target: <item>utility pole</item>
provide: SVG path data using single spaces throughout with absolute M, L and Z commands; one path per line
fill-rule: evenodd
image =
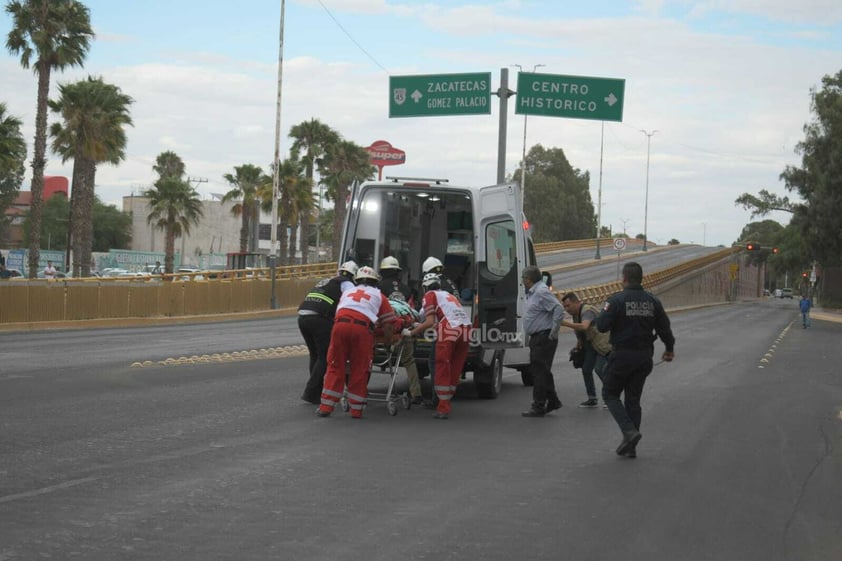
M 651 137 L 659 131 L 657 130 L 652 130 L 651 132 L 641 129 L 640 132 L 643 132 L 647 137 L 647 150 L 646 173 L 645 196 L 644 232 L 644 238 L 643 251 L 647 251 L 648 233 L 647 235 L 648 215 L 648 201 L 649 179 Z

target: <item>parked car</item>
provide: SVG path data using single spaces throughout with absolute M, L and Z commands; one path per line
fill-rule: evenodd
M 125 269 L 119 268 L 106 268 L 101 271 L 100 276 L 103 277 L 118 277 L 125 273 L 129 273 L 129 271 Z
M 793 297 L 793 292 L 792 288 L 783 288 L 782 290 L 781 288 L 781 293 L 780 298 L 787 298 L 792 299 Z
M 197 274 L 202 272 L 200 269 L 192 267 L 180 267 L 177 269 L 177 273 L 189 273 L 181 276 L 179 280 L 186 280 L 184 281 L 194 280 L 198 281 L 200 280 L 204 280 L 204 276 L 201 274 Z

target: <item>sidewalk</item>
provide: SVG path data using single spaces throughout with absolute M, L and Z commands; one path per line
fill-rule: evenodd
M 842 310 L 834 309 L 830 309 L 826 310 L 818 307 L 810 311 L 810 318 L 813 320 L 827 321 L 839 323 L 842 323 Z

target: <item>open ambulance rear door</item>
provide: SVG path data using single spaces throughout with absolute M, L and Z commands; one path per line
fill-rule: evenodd
M 524 346 L 522 319 L 525 297 L 521 279 L 523 270 L 527 264 L 527 233 L 522 211 L 519 184 L 511 183 L 480 188 L 475 203 L 477 231 L 477 313 L 479 341 L 486 348 L 515 348 Z

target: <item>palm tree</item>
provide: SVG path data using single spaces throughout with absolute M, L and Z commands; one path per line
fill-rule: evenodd
M 294 159 L 300 157 L 305 167 L 305 176 L 309 182 L 308 189 L 315 185 L 314 174 L 317 160 L 326 153 L 329 147 L 340 141 L 340 135 L 330 127 L 317 119 L 313 118 L 292 127 L 289 136 L 295 139 L 291 147 L 291 153 Z M 303 241 L 302 254 L 302 263 L 308 263 L 308 252 L 307 248 L 309 237 L 309 227 L 312 216 L 313 207 L 312 202 L 307 206 L 299 206 L 298 211 L 298 219 L 301 229 L 301 237 Z M 312 201 L 312 193 L 309 200 Z M 304 155 L 300 156 L 303 150 Z
M 96 170 L 99 163 L 119 164 L 124 158 L 127 141 L 125 127 L 132 124 L 129 107 L 133 101 L 131 97 L 122 93 L 118 87 L 104 82 L 101 78 L 89 77 L 85 80 L 59 86 L 60 98 L 56 101 L 49 101 L 50 108 L 62 117 L 63 122 L 54 123 L 50 129 L 53 151 L 61 156 L 63 162 L 74 159 L 70 219 L 71 235 L 73 254 L 73 276 L 89 276 L 93 241 L 93 214 Z
M 185 174 L 185 165 L 180 157 L 174 151 L 165 151 L 157 156 L 155 165 L 153 165 L 153 170 L 158 174 L 160 179 L 171 178 L 182 179 Z
M 82 65 L 94 35 L 90 22 L 89 8 L 76 0 L 12 0 L 6 6 L 6 12 L 12 15 L 14 23 L 7 37 L 6 46 L 11 54 L 19 54 L 22 67 L 27 68 L 34 63 L 34 71 L 38 76 L 38 87 L 36 111 L 36 125 L 32 166 L 33 172 L 31 189 L 32 197 L 30 213 L 32 224 L 28 262 L 30 278 L 36 278 L 40 254 L 40 238 L 47 131 L 47 108 L 51 73 L 53 69 L 63 70 L 68 67 Z
M 241 217 L 240 242 L 240 252 L 255 251 L 258 244 L 258 234 L 252 230 L 257 230 L 259 223 L 259 200 L 257 194 L 264 175 L 260 167 L 250 164 L 244 164 L 234 168 L 235 174 L 226 173 L 223 177 L 232 188 L 222 197 L 222 202 L 237 201 L 231 209 L 232 215 Z
M 175 238 L 189 234 L 191 226 L 198 225 L 203 214 L 202 203 L 198 194 L 188 182 L 172 177 L 164 177 L 155 182 L 154 187 L 145 192 L 145 196 L 149 198 L 150 212 L 147 218 L 148 224 L 153 225 L 165 232 L 165 273 L 170 274 L 174 271 Z
M 326 198 L 334 200 L 334 228 L 333 251 L 334 258 L 341 261 L 343 257 L 339 255 L 342 228 L 346 213 L 346 200 L 349 194 L 349 186 L 356 181 L 362 181 L 371 177 L 375 171 L 375 167 L 370 163 L 369 153 L 362 147 L 350 141 L 342 140 L 329 147 L 323 158 L 318 162 L 320 175 L 327 186 Z
M 5 211 L 12 203 L 18 192 L 24 177 L 26 153 L 26 144 L 21 131 L 22 122 L 17 118 L 6 113 L 6 107 L 5 103 L 0 103 L 0 217 L 5 216 Z M 0 221 L 0 239 L 3 239 L 4 224 Z
M 303 173 L 304 169 L 302 163 L 297 159 L 293 157 L 281 162 L 279 173 L 279 187 L 280 199 L 278 221 L 278 240 L 280 249 L 279 262 L 282 266 L 290 263 L 290 255 L 294 256 L 295 248 L 295 241 L 287 241 L 293 239 L 287 237 L 287 227 L 298 223 L 298 208 L 301 198 L 298 194 L 302 189 L 302 184 L 306 182 Z M 273 191 L 273 176 L 265 175 L 258 189 L 258 198 L 261 202 L 261 207 L 264 212 L 271 212 Z M 295 233 L 295 227 L 290 229 Z

